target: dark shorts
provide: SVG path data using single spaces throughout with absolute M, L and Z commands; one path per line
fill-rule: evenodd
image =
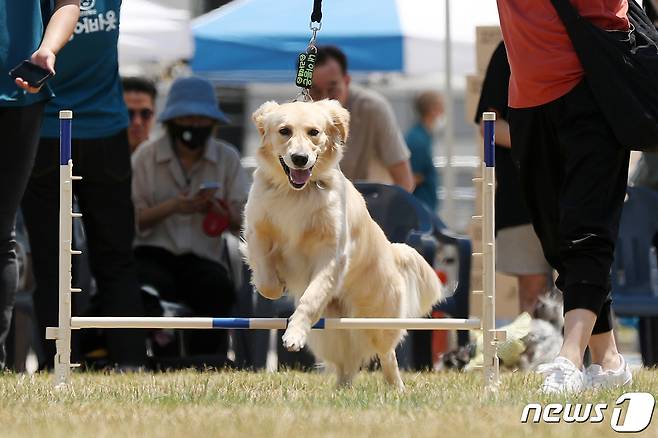
M 510 129 L 513 156 L 519 164 L 522 192 L 529 209 L 534 228 L 540 240 L 546 259 L 559 274 L 556 284 L 564 293 L 564 313 L 577 308 L 588 309 L 598 315 L 593 334 L 603 333 L 612 329 L 610 282 L 610 272 L 627 183 L 629 152 L 618 143 L 593 98 L 586 82 L 582 81 L 567 94 L 549 103 L 536 107 L 510 110 Z

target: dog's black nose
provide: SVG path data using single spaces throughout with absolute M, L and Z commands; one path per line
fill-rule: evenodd
M 303 154 L 291 154 L 291 159 L 294 165 L 301 167 L 307 164 L 308 160 L 308 156 Z

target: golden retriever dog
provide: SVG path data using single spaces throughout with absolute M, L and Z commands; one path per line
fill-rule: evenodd
M 434 303 L 443 298 L 443 288 L 434 271 L 415 250 L 404 244 L 392 244 L 370 216 L 362 196 L 342 173 L 338 166 L 348 134 L 349 114 L 335 99 L 316 102 L 264 103 L 252 116 L 261 136 L 261 145 L 257 153 L 258 165 L 245 209 L 242 250 L 252 273 L 252 284 L 267 299 L 279 299 L 286 289 L 294 298 L 296 307 L 283 336 L 283 344 L 289 351 L 298 351 L 307 344 L 318 359 L 336 370 L 338 386 L 348 385 L 365 362 L 378 356 L 386 381 L 401 390 L 405 387 L 400 377 L 395 351 L 405 332 L 401 330 L 310 330 L 319 318 L 356 317 L 421 317 L 430 311 Z

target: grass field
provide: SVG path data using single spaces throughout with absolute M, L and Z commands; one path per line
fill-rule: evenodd
M 531 374 L 505 374 L 497 396 L 483 397 L 481 389 L 481 374 L 435 373 L 404 374 L 407 391 L 401 395 L 385 386 L 380 372 L 361 373 L 352 389 L 335 390 L 333 376 L 321 373 L 282 372 L 278 373 L 254 373 L 233 371 L 211 372 L 183 372 L 160 374 L 75 374 L 69 390 L 53 391 L 51 375 L 0 374 L 0 436 L 5 437 L 247 437 L 456 437 L 484 437 L 543 436 L 582 437 L 593 434 L 610 436 L 614 434 L 609 425 L 614 401 L 624 392 L 648 392 L 658 395 L 658 371 L 642 369 L 635 372 L 633 386 L 624 390 L 588 392 L 567 401 L 586 403 L 606 402 L 610 405 L 601 424 L 521 424 L 519 420 L 524 406 L 527 402 L 565 401 L 562 397 L 548 398 L 535 393 L 541 381 L 539 376 Z M 635 435 L 658 437 L 658 414 L 654 414 L 653 422 L 645 432 Z

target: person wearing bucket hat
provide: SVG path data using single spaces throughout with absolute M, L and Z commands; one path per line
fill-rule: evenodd
M 140 283 L 157 291 L 161 299 L 183 302 L 199 316 L 229 316 L 234 300 L 234 288 L 223 260 L 220 235 L 224 232 L 238 233 L 241 225 L 242 211 L 248 195 L 249 180 L 235 147 L 212 136 L 221 123 L 228 123 L 229 119 L 221 110 L 211 83 L 199 77 L 188 77 L 176 80 L 172 85 L 163 111 L 158 120 L 166 127 L 159 136 L 141 145 L 132 156 L 133 174 L 132 190 L 136 213 L 137 230 L 135 247 Z M 219 358 L 226 354 L 227 338 L 224 331 L 198 331 L 189 336 L 189 355 L 215 355 Z
M 177 117 L 197 115 L 206 117 L 220 122 L 229 123 L 228 117 L 222 112 L 216 99 L 212 84 L 208 81 L 202 78 L 193 76 L 179 79 L 172 86 L 165 107 L 159 118 L 159 122 L 167 122 Z

